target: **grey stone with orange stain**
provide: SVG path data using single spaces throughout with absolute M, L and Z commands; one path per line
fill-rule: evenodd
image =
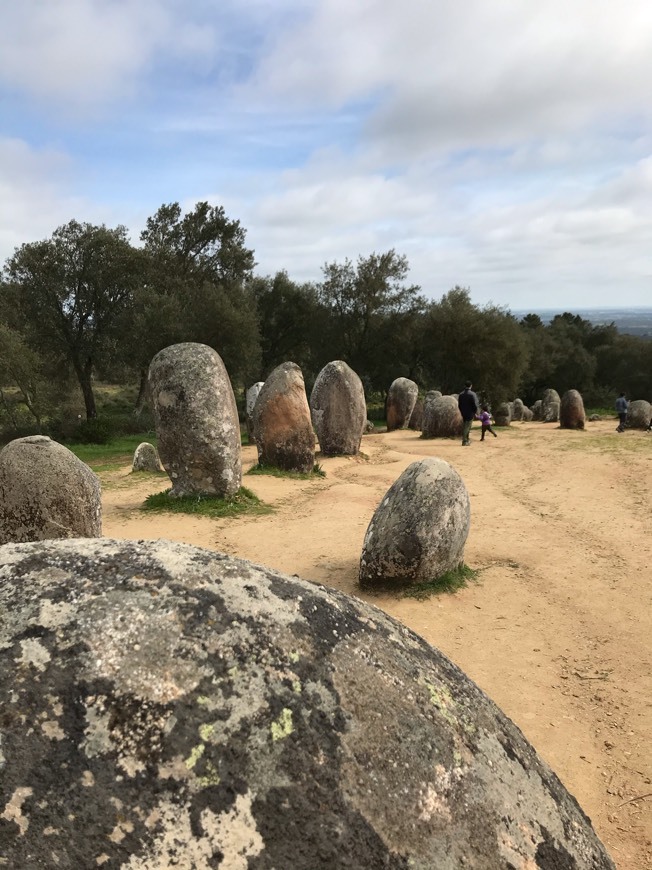
M 559 414 L 559 418 L 560 428 L 581 430 L 585 428 L 586 415 L 583 400 L 581 395 L 576 389 L 572 389 L 565 392 L 561 398 Z
M 583 811 L 516 728 L 458 668 L 425 641 L 377 609 L 335 591 L 207 550 L 176 543 L 82 539 L 6 546 L 0 549 L 0 748 L 0 852 L 7 867 L 26 868 L 165 870 L 170 867 L 228 870 L 315 870 L 385 868 L 505 870 L 614 870 Z M 55 721 L 63 735 L 51 733 Z
M 0 543 L 97 536 L 102 534 L 101 486 L 98 478 L 91 469 L 67 448 L 46 436 L 36 435 L 13 440 L 0 451 Z
M 320 449 L 323 455 L 333 456 L 342 455 L 354 455 L 358 453 L 367 418 L 367 410 L 363 384 L 358 375 L 341 359 L 329 363 L 318 373 L 310 398 L 311 417 L 319 442 Z
M 159 452 L 162 463 L 172 482 L 171 496 L 202 494 L 227 497 L 240 490 L 242 475 L 239 419 L 231 382 L 221 357 L 211 348 L 202 344 L 189 342 L 172 345 L 160 351 L 152 360 L 149 371 L 149 381 L 155 418 Z
M 256 401 L 253 414 L 253 430 L 258 452 L 258 463 L 288 471 L 294 471 L 306 473 L 312 471 L 315 463 L 315 438 L 301 369 L 294 362 L 285 362 L 275 368 L 266 379 Z

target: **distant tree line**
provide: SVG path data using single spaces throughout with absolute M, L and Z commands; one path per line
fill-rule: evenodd
M 393 250 L 324 265 L 321 283 L 295 283 L 284 270 L 268 277 L 255 276 L 254 252 L 246 247 L 246 232 L 237 220 L 228 219 L 223 208 L 201 202 L 185 215 L 177 203 L 164 205 L 148 220 L 137 247 L 130 243 L 126 227 L 109 228 L 71 221 L 46 240 L 22 245 L 6 262 L 0 278 L 0 424 L 16 431 L 26 413 L 37 429 L 51 418 L 75 384 L 80 389 L 88 420 L 98 416 L 93 382 L 139 383 L 136 414 L 145 403 L 147 370 L 153 354 L 173 343 L 192 340 L 210 345 L 221 354 L 237 392 L 265 376 L 279 363 L 291 359 L 301 367 L 309 390 L 322 366 L 333 359 L 345 359 L 361 377 L 368 395 L 383 399 L 391 382 L 401 375 L 415 380 L 422 388 L 456 393 L 469 378 L 493 404 L 519 396 L 529 405 L 550 385 L 560 392 L 578 388 L 589 406 L 609 404 L 621 389 L 636 398 L 652 398 L 652 341 L 619 333 L 614 324 L 598 326 L 567 312 L 545 324 L 533 313 L 519 320 L 501 306 L 472 304 L 468 289 L 455 287 L 433 302 L 408 281 L 409 261 Z

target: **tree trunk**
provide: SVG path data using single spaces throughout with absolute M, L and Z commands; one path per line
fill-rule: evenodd
M 147 401 L 148 395 L 148 369 L 142 368 L 140 375 L 140 382 L 138 396 L 135 404 L 133 413 L 135 417 L 139 417 Z
M 88 357 L 84 365 L 76 356 L 73 360 L 73 364 L 84 399 L 86 414 L 86 418 L 90 420 L 97 417 L 97 413 L 94 395 L 92 385 L 92 371 L 93 365 L 92 358 Z

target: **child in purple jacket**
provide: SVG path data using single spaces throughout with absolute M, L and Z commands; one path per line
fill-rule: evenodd
M 481 441 L 484 440 L 486 432 L 490 432 L 494 437 L 498 437 L 496 433 L 493 429 L 491 423 L 491 415 L 486 405 L 483 405 L 478 418 L 481 422 Z

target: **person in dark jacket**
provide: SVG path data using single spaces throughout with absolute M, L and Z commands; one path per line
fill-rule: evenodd
M 615 407 L 616 411 L 619 417 L 619 424 L 616 430 L 618 432 L 624 432 L 625 430 L 626 421 L 628 406 L 628 402 L 625 396 L 625 393 L 621 393 L 617 399 L 616 398 Z
M 471 389 L 472 383 L 468 380 L 465 385 L 465 389 L 459 394 L 458 401 L 458 406 L 463 419 L 463 427 L 462 446 L 466 446 L 470 445 L 470 432 L 472 424 L 479 409 L 479 404 L 477 396 Z

